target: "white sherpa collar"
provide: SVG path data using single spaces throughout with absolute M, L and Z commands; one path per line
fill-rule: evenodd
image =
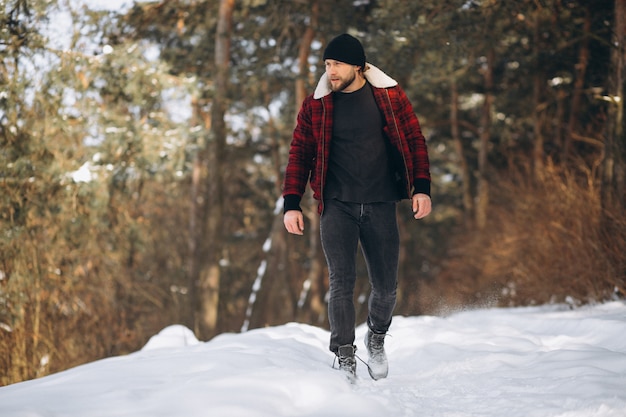
M 388 88 L 396 86 L 397 82 L 386 74 L 381 70 L 372 64 L 366 63 L 368 70 L 363 73 L 367 81 L 373 86 L 377 88 Z M 314 99 L 319 99 L 331 93 L 328 83 L 327 74 L 324 72 L 318 83 L 314 93 Z

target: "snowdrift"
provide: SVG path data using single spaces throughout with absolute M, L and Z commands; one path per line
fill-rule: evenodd
M 168 327 L 150 340 L 142 350 L 129 355 L 105 359 L 42 378 L 0 388 L 0 417 L 159 417 L 227 417 L 328 416 L 357 417 L 378 416 L 515 417 L 551 416 L 566 417 L 626 417 L 626 302 L 612 302 L 573 310 L 566 306 L 478 310 L 461 312 L 445 317 L 395 317 L 386 344 L 390 367 L 389 378 L 378 381 L 371 380 L 364 365 L 358 364 L 356 385 L 349 384 L 340 372 L 332 368 L 333 356 L 327 349 L 329 333 L 324 329 L 294 323 L 237 334 L 223 334 L 207 342 L 199 342 L 189 330 L 181 326 Z M 366 329 L 362 324 L 357 330 L 357 355 L 367 359 L 362 340 Z

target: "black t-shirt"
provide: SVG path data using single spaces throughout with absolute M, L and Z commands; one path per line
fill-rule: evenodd
M 361 89 L 350 93 L 333 92 L 334 107 L 333 120 L 333 134 L 331 142 L 328 173 L 324 194 L 325 199 L 335 199 L 346 202 L 361 203 L 386 202 L 399 200 L 399 194 L 391 174 L 388 148 L 388 142 L 383 133 L 383 118 L 376 104 L 370 85 L 366 83 Z

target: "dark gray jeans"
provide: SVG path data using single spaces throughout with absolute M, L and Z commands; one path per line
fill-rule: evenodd
M 325 203 L 320 225 L 321 241 L 328 266 L 330 283 L 329 316 L 331 335 L 329 349 L 336 353 L 339 346 L 355 343 L 355 319 L 354 292 L 356 277 L 356 259 L 359 242 L 367 265 L 371 290 L 368 303 L 368 327 L 377 333 L 386 333 L 390 325 L 396 301 L 397 278 L 399 249 L 399 236 L 396 215 L 396 202 L 367 204 L 347 203 L 329 199 Z

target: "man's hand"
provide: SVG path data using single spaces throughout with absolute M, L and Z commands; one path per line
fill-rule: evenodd
M 430 213 L 432 208 L 431 203 L 431 198 L 426 194 L 419 193 L 412 196 L 412 208 L 414 215 L 414 219 L 420 219 L 426 217 Z
M 286 229 L 289 233 L 299 235 L 303 235 L 304 227 L 304 221 L 302 212 L 298 210 L 288 210 L 284 215 L 284 224 Z

